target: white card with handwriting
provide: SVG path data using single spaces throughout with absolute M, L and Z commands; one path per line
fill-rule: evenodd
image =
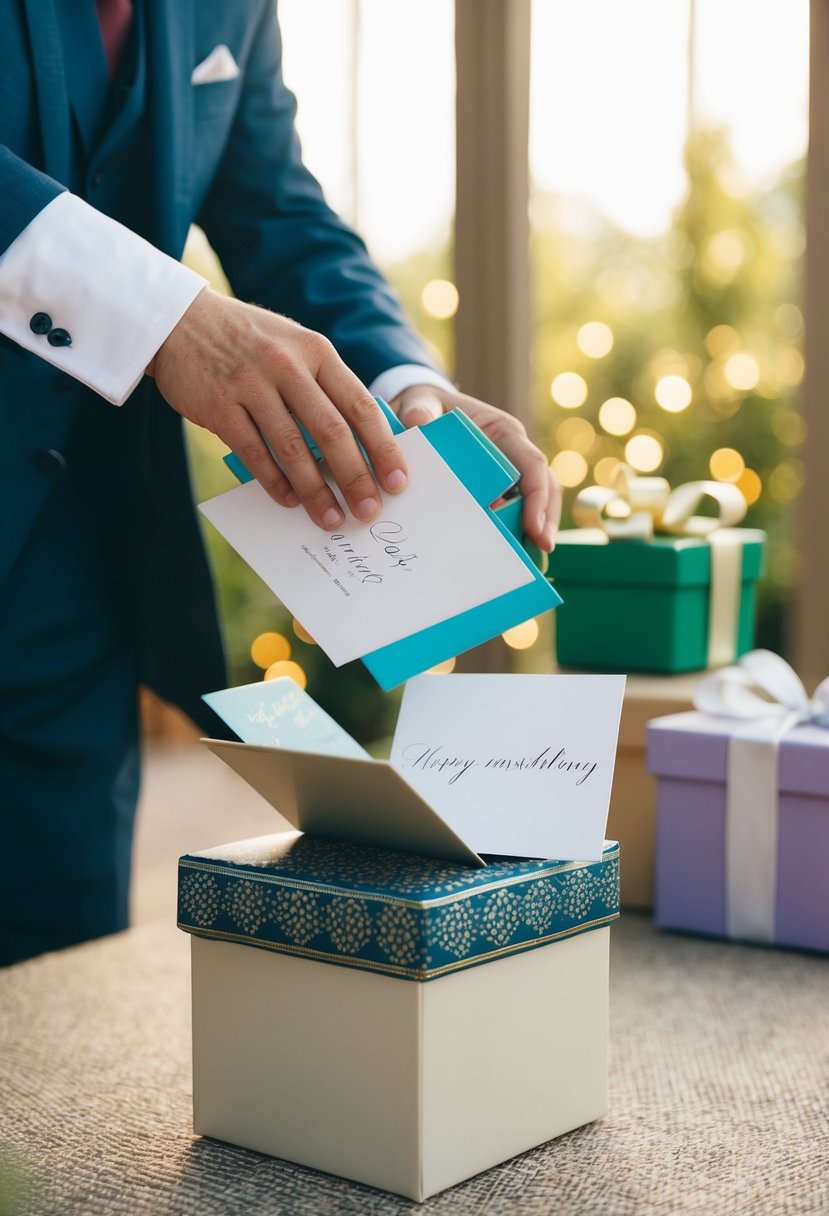
M 316 527 L 302 508 L 286 509 L 272 501 L 257 481 L 248 482 L 200 505 L 200 510 L 311 634 L 337 667 L 531 582 L 533 576 L 484 511 L 419 430 L 410 430 L 397 437 L 409 469 L 409 483 L 403 494 L 383 497 L 383 511 L 371 525 L 347 517 L 340 530 L 329 534 Z
M 428 674 L 411 679 L 406 685 L 392 747 L 391 762 L 453 829 L 479 853 L 574 860 L 595 860 L 602 856 L 625 680 L 623 675 L 590 675 Z

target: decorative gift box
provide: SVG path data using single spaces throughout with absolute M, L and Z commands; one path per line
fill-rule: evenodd
M 753 651 L 736 666 L 705 676 L 694 699 L 703 712 L 683 713 L 655 720 L 648 727 L 648 764 L 658 778 L 658 811 L 655 919 L 660 927 L 829 952 L 829 681 L 825 681 L 811 702 L 788 664 L 768 651 Z
M 618 841 L 625 862 L 621 872 L 620 902 L 622 907 L 652 909 L 654 900 L 657 780 L 648 770 L 646 760 L 647 724 L 653 718 L 692 709 L 697 678 L 690 675 L 675 676 L 636 676 L 628 677 L 621 717 L 613 784 L 607 824 L 607 836 Z
M 606 1111 L 609 923 L 618 916 L 618 845 L 607 844 L 601 861 L 586 863 L 496 859 L 484 869 L 392 851 L 288 833 L 230 845 L 181 858 L 179 877 L 179 925 L 192 935 L 194 1112 L 195 1131 L 420 1200 L 548 1139 L 598 1118 Z
M 556 615 L 556 651 L 560 665 L 612 671 L 679 673 L 730 663 L 754 644 L 755 585 L 761 573 L 765 534 L 758 530 L 732 527 L 745 514 L 745 499 L 734 484 L 711 482 L 688 483 L 672 491 L 664 478 L 635 478 L 623 467 L 615 490 L 593 487 L 581 492 L 573 505 L 573 521 L 585 525 L 560 533 L 550 561 L 550 573 L 564 600 Z M 704 497 L 712 498 L 721 510 L 717 519 L 692 514 Z M 618 508 L 629 512 L 621 521 L 605 514 Z

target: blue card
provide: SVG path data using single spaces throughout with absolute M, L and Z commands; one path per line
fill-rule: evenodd
M 201 697 L 239 737 L 245 743 L 355 758 L 368 758 L 368 753 L 302 689 L 290 678 L 284 677 L 205 694 Z

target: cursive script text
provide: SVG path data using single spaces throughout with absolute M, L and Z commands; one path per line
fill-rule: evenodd
M 402 547 L 408 543 L 408 538 L 402 535 L 404 526 L 394 521 L 384 520 L 371 525 L 370 532 L 375 541 L 382 546 L 386 555 L 395 559 L 392 564 L 392 568 L 400 567 L 409 573 L 411 569 L 410 563 L 417 560 L 418 555 L 414 553 L 404 553 Z
M 554 751 L 552 746 L 545 747 L 540 753 L 530 756 L 493 756 L 483 759 L 456 756 L 445 753 L 440 745 L 434 747 L 422 744 L 410 744 L 402 752 L 404 767 L 418 768 L 424 771 L 435 771 L 449 775 L 448 783 L 452 785 L 472 769 L 478 767 L 484 770 L 503 772 L 520 772 L 543 771 L 572 774 L 576 778 L 575 785 L 582 786 L 598 768 L 598 762 L 591 760 L 576 760 L 569 758 L 564 747 Z
M 368 554 L 358 554 L 346 535 L 342 533 L 335 533 L 330 535 L 335 552 L 329 546 L 325 546 L 326 552 L 334 561 L 338 557 L 348 565 L 351 573 L 362 583 L 375 584 L 382 583 L 384 577 L 369 566 Z

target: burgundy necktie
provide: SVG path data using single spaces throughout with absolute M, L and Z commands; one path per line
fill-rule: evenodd
M 110 81 L 114 79 L 129 33 L 133 16 L 132 0 L 96 0 L 96 6 L 108 64 Z

